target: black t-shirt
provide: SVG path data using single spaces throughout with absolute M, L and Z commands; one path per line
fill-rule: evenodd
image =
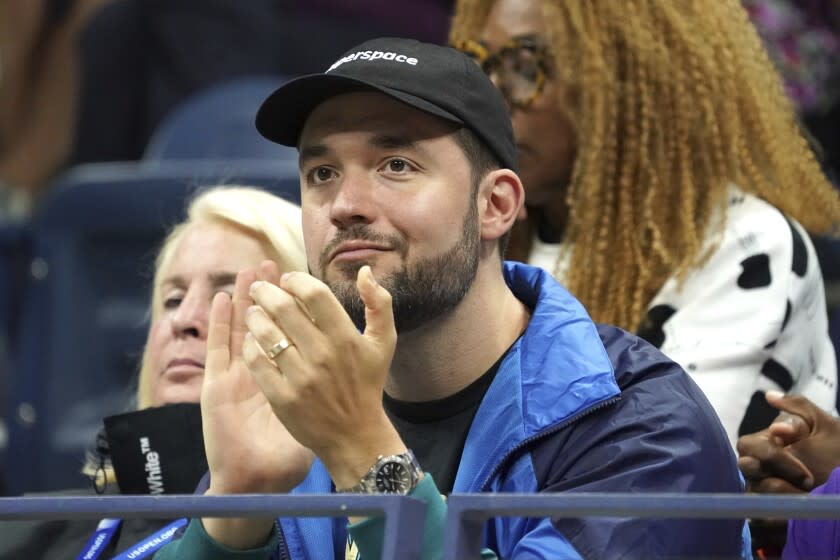
M 383 400 L 385 410 L 406 445 L 412 450 L 424 472 L 431 473 L 440 492 L 446 495 L 452 491 L 463 449 L 472 422 L 482 400 L 493 380 L 503 359 L 507 354 L 507 350 L 484 374 L 467 387 L 451 396 L 438 400 L 422 402 L 409 402 L 396 400 L 385 394 Z

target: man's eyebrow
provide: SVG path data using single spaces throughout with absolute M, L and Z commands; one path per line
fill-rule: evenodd
M 304 146 L 300 148 L 299 157 L 299 167 L 302 169 L 306 161 L 315 158 L 319 158 L 328 154 L 329 150 L 327 146 L 323 144 L 316 144 L 314 145 Z
M 419 142 L 409 135 L 405 134 L 396 134 L 389 133 L 373 135 L 368 141 L 368 144 L 374 148 L 390 150 L 410 150 L 424 154 L 428 153 L 427 149 L 422 146 Z M 299 150 L 299 166 L 302 170 L 307 161 L 312 159 L 319 158 L 329 155 L 332 151 L 324 144 L 312 144 L 314 145 L 302 146 Z
M 409 135 L 399 134 L 379 134 L 373 136 L 369 141 L 370 145 L 376 148 L 390 150 L 407 150 L 417 152 L 423 155 L 428 154 L 428 150 L 419 142 Z
M 414 149 L 418 147 L 418 143 L 413 139 L 406 135 L 390 134 L 380 134 L 372 137 L 369 141 L 370 144 L 375 147 L 387 149 L 398 149 L 405 148 Z

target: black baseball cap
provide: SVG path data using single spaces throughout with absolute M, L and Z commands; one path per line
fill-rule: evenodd
M 401 38 L 379 38 L 367 41 L 349 50 L 323 73 L 307 75 L 287 82 L 264 101 L 256 116 L 256 127 L 264 137 L 282 145 L 296 147 L 305 121 L 318 105 L 339 94 L 367 90 L 377 91 L 422 111 L 468 128 L 478 136 L 495 155 L 503 167 L 518 172 L 516 147 L 510 119 L 504 98 L 478 65 L 464 54 L 452 48 Z

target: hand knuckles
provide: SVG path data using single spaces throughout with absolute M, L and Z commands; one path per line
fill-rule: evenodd
M 751 480 L 759 480 L 762 474 L 760 468 L 759 464 L 756 462 L 752 462 L 747 464 L 739 464 L 739 468 L 746 479 Z
M 259 330 L 263 317 L 261 317 L 262 314 L 260 310 L 254 309 L 256 310 L 249 310 L 245 315 L 245 323 L 249 330 L 253 333 Z
M 808 423 L 813 423 L 821 412 L 821 409 L 806 397 L 801 395 L 788 395 L 785 399 L 787 405 L 786 407 L 788 414 L 799 416 L 800 418 Z
M 326 285 L 322 283 L 315 283 L 309 282 L 299 288 L 295 293 L 296 297 L 302 301 L 305 305 L 313 305 L 324 298 L 330 296 L 332 293 Z
M 787 451 L 777 448 L 773 448 L 760 458 L 761 462 L 769 467 L 775 465 L 777 465 L 785 460 L 788 455 Z
M 294 302 L 290 297 L 284 297 L 284 294 L 278 294 L 277 296 L 265 300 L 265 302 L 261 305 L 269 317 L 278 317 L 282 316 L 288 312 Z
M 335 354 L 342 355 L 341 351 L 334 353 L 324 348 L 320 347 L 310 351 L 309 360 L 313 367 L 319 370 L 330 370 L 334 365 L 335 361 Z
M 761 484 L 761 491 L 767 493 L 790 493 L 792 489 L 791 485 L 783 479 L 772 477 L 764 480 Z
M 809 408 L 813 406 L 810 400 L 805 397 L 801 395 L 795 394 L 786 395 L 784 399 L 787 403 L 791 404 L 800 409 L 805 408 Z
M 736 446 L 739 455 L 746 455 L 755 456 L 761 448 L 765 446 L 769 441 L 768 435 L 763 431 L 756 433 L 740 437 L 737 441 Z
M 312 402 L 314 396 L 322 392 L 321 389 L 321 379 L 314 376 L 309 376 L 304 378 L 298 387 L 298 391 L 299 398 L 303 400 L 303 402 Z
M 248 325 L 249 333 L 260 343 L 264 345 L 268 340 L 272 338 L 272 323 L 269 321 L 255 321 L 252 325 Z

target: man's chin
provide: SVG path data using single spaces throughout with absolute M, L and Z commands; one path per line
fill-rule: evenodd
M 358 272 L 365 263 L 361 263 L 355 266 L 355 262 L 353 266 L 348 266 L 344 265 L 338 266 L 331 265 L 322 276 L 321 280 L 332 288 L 339 286 L 352 286 L 354 290 Z
M 330 284 L 338 282 L 351 281 L 355 282 L 357 278 L 359 270 L 364 266 L 370 266 L 375 277 L 379 280 L 393 271 L 387 271 L 382 263 L 378 263 L 374 260 L 360 260 L 356 261 L 337 263 L 334 262 L 329 265 L 326 271 L 326 278 L 325 283 Z

